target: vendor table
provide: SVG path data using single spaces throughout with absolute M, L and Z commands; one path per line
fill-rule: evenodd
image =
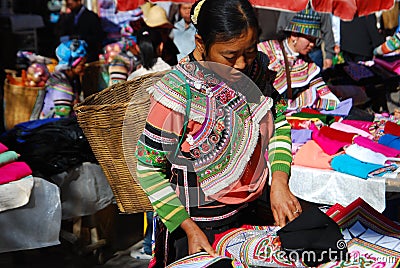
M 333 205 L 337 203 L 346 206 L 359 197 L 363 199 L 377 211 L 382 212 L 385 208 L 385 198 L 386 192 L 400 192 L 400 179 L 392 179 L 380 177 L 374 177 L 366 180 L 361 178 L 331 170 L 311 168 L 293 165 L 291 171 L 291 176 L 289 182 L 290 189 L 295 196 L 310 202 L 329 205 Z

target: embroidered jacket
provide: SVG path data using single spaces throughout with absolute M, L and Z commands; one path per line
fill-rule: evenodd
M 239 184 L 245 188 L 247 182 L 242 184 L 242 179 L 250 178 L 250 185 L 254 185 L 253 191 L 264 188 L 266 177 L 265 166 L 259 164 L 265 150 L 273 130 L 267 127 L 259 127 L 273 103 L 271 98 L 260 95 L 256 102 L 249 102 L 241 93 L 231 89 L 226 83 L 220 81 L 213 76 L 198 70 L 198 64 L 191 62 L 182 62 L 175 72 L 170 72 L 155 85 L 148 89 L 153 99 L 145 129 L 138 143 L 136 154 L 138 161 L 137 172 L 139 180 L 159 216 L 169 230 L 173 231 L 188 217 L 189 205 L 178 199 L 179 191 L 189 191 L 188 187 L 172 187 L 167 177 L 168 170 L 168 163 L 197 173 L 199 185 L 204 193 L 208 196 L 218 197 L 229 192 L 231 186 Z M 186 130 L 187 136 L 180 149 L 186 158 L 190 159 L 190 164 L 182 165 L 184 157 L 176 158 L 172 156 L 176 145 L 181 135 L 186 111 L 188 97 L 192 101 Z M 281 154 L 290 159 L 283 164 L 278 161 L 277 168 L 281 165 L 289 172 L 291 157 L 290 136 L 284 141 L 289 149 L 283 153 L 279 150 L 278 146 L 274 146 L 272 151 L 276 154 Z M 188 95 L 183 84 L 189 84 L 192 97 Z M 261 76 L 256 70 L 258 66 L 252 66 L 250 71 Z M 289 124 L 285 121 L 280 121 L 284 126 Z M 284 130 L 290 134 L 290 126 Z M 279 119 L 285 118 L 282 114 L 278 114 Z M 251 181 L 251 178 L 257 178 L 257 181 Z M 227 216 L 233 213 L 237 210 L 232 210 Z M 246 191 L 239 190 L 239 195 Z M 249 201 L 244 197 L 243 202 Z M 201 84 L 206 84 L 205 89 Z M 280 141 L 276 138 L 275 143 Z

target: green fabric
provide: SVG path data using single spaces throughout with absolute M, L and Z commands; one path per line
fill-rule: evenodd
M 9 163 L 16 161 L 18 158 L 18 154 L 14 151 L 7 151 L 5 152 L 0 154 L 0 166 L 3 166 Z
M 329 125 L 336 121 L 335 120 L 334 116 L 330 115 L 318 114 L 313 114 L 301 112 L 297 113 L 296 113 L 290 116 L 294 117 L 309 118 L 317 118 L 321 120 L 324 124 Z

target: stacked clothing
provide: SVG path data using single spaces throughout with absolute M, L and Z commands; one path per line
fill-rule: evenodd
M 400 120 L 393 117 L 383 117 L 377 113 L 373 122 L 350 119 L 344 119 L 343 114 L 339 114 L 334 111 L 330 114 L 323 114 L 315 110 L 306 108 L 287 117 L 292 127 L 292 137 L 294 158 L 293 163 L 295 165 L 313 168 L 333 170 L 361 178 L 366 179 L 373 177 L 398 177 L 400 172 L 399 166 L 400 158 Z
M 33 185 L 33 180 L 32 171 L 30 167 L 24 162 L 18 161 L 19 155 L 14 151 L 10 151 L 4 144 L 0 143 L 0 212 L 10 209 L 16 208 L 25 205 L 29 200 L 30 193 L 32 189 Z

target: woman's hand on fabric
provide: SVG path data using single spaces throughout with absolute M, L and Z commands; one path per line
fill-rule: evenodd
M 194 221 L 189 218 L 188 217 L 181 225 L 181 227 L 185 232 L 187 236 L 188 240 L 188 247 L 189 255 L 197 253 L 202 251 L 206 251 L 209 254 L 214 257 L 218 255 L 216 253 L 215 251 L 210 244 L 205 234 L 204 233 L 198 226 Z
M 300 203 L 297 199 L 291 192 L 288 185 L 288 174 L 282 171 L 275 171 L 272 175 L 271 189 L 270 193 L 270 197 L 271 207 L 276 225 L 283 227 L 288 221 L 292 221 L 301 214 L 302 210 Z

